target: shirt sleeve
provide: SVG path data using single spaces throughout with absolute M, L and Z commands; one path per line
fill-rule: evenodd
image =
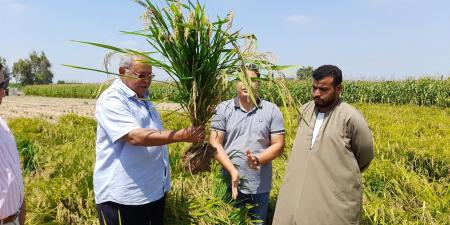
M 348 132 L 350 132 L 351 142 L 351 147 L 359 166 L 361 172 L 368 168 L 371 162 L 374 157 L 373 142 L 372 135 L 367 123 L 363 116 L 359 112 L 353 113 L 353 115 L 348 126 Z
M 226 132 L 226 125 L 225 108 L 226 110 L 225 104 L 221 103 L 216 109 L 216 110 L 212 118 L 211 125 L 211 129 L 216 131 L 225 132 Z
M 278 134 L 283 134 L 285 133 L 284 124 L 284 120 L 281 112 L 277 106 L 275 105 L 273 105 L 272 117 L 270 127 L 270 133 L 271 135 Z
M 106 96 L 97 104 L 96 115 L 97 121 L 104 131 L 113 142 L 115 142 L 134 129 L 141 128 L 138 124 L 136 120 L 133 116 L 131 111 L 125 99 L 121 99 L 121 97 L 117 96 Z

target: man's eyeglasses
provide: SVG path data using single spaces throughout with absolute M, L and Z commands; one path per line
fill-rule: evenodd
M 259 66 L 255 64 L 251 63 L 246 63 L 245 65 L 246 69 L 257 72 L 259 72 Z
M 142 74 L 143 73 L 138 73 L 130 69 L 126 68 L 129 71 L 133 74 L 137 76 L 140 79 L 148 79 L 152 80 L 155 76 L 155 74 L 151 73 L 153 72 Z
M 0 89 L 6 90 L 8 86 L 9 82 L 9 79 L 8 79 L 4 80 L 4 81 L 0 83 Z

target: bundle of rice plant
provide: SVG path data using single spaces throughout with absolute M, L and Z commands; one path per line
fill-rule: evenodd
M 178 91 L 179 104 L 188 115 L 193 126 L 207 125 L 214 113 L 217 106 L 222 100 L 228 89 L 230 79 L 235 78 L 242 80 L 246 86 L 250 87 L 250 81 L 244 74 L 246 60 L 266 69 L 271 81 L 273 69 L 281 69 L 251 47 L 256 39 L 254 35 L 241 35 L 239 31 L 232 31 L 233 16 L 231 12 L 224 18 L 219 17 L 214 21 L 210 21 L 205 12 L 205 7 L 198 2 L 194 3 L 188 0 L 186 4 L 180 1 L 165 0 L 166 6 L 161 8 L 149 1 L 133 0 L 145 8 L 143 17 L 145 29 L 139 31 L 122 33 L 139 36 L 145 38 L 152 49 L 151 53 L 90 42 L 81 42 L 87 44 L 105 48 L 120 53 L 139 55 L 145 59 L 144 63 L 148 63 L 165 71 L 172 79 Z M 209 170 L 211 160 L 214 155 L 215 149 L 207 143 L 197 143 L 190 146 L 185 153 L 184 160 L 185 168 L 192 173 L 196 173 Z M 250 88 L 248 88 L 253 101 L 256 101 Z M 285 96 L 284 89 L 280 89 L 279 94 Z M 83 69 L 88 68 L 76 67 Z M 89 69 L 97 71 L 101 70 Z

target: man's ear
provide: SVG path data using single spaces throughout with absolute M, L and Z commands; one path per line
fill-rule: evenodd
M 342 92 L 342 88 L 343 90 L 342 84 L 340 84 L 336 86 L 336 92 L 339 94 L 343 93 Z
M 119 74 L 124 75 L 125 73 L 126 68 L 124 67 L 119 67 Z

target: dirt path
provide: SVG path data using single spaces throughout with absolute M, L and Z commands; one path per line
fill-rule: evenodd
M 9 96 L 4 98 L 0 107 L 0 115 L 5 119 L 19 117 L 36 117 L 43 118 L 55 121 L 61 116 L 66 114 L 73 113 L 94 118 L 95 110 L 95 100 L 91 99 L 60 98 L 41 97 L 28 96 Z M 179 109 L 179 105 L 175 103 L 155 103 L 157 110 L 175 110 Z

